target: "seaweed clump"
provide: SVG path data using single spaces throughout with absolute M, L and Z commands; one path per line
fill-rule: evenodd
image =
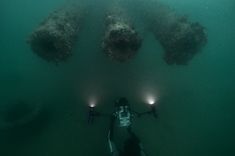
M 123 19 L 113 14 L 109 14 L 106 18 L 106 30 L 103 42 L 102 43 L 102 47 L 103 49 L 105 54 L 113 60 L 115 60 L 121 62 L 125 62 L 135 56 L 138 50 L 141 46 L 142 41 L 138 34 L 134 28 L 130 26 L 130 24 Z
M 76 8 L 72 8 L 68 7 L 70 8 L 63 8 L 55 11 L 48 16 L 31 35 L 29 39 L 29 44 L 31 45 L 31 49 L 39 56 L 44 59 L 50 62 L 52 62 L 59 63 L 59 62 L 67 60 L 72 54 L 72 50 L 80 28 L 80 12 L 75 9 Z

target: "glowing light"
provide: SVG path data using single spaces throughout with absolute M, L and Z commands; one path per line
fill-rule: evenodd
M 148 97 L 147 100 L 148 104 L 152 105 L 155 104 L 155 99 L 152 97 Z
M 157 88 L 154 88 L 152 87 L 157 85 L 155 84 L 151 84 L 143 86 L 143 88 L 141 90 L 142 101 L 146 104 L 151 105 L 157 105 L 159 100 L 160 96 L 159 92 Z
M 147 94 L 149 95 L 146 95 L 145 100 L 147 103 L 147 104 L 151 105 L 155 105 L 158 100 L 158 98 L 155 94 L 155 96 L 151 94 Z
M 97 99 L 93 96 L 89 98 L 88 101 L 89 107 L 94 108 L 95 107 L 97 103 Z
M 90 103 L 89 106 L 90 107 L 94 108 L 96 106 L 95 103 Z

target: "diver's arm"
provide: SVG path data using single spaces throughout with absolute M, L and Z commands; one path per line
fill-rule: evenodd
M 109 117 L 113 115 L 107 113 L 103 113 L 96 111 L 94 107 L 89 107 L 88 118 L 88 123 L 91 124 L 93 123 L 95 118 L 98 117 Z
M 132 117 L 140 117 L 145 114 L 147 114 L 147 112 L 141 112 L 141 113 L 134 110 L 131 110 Z
M 158 115 L 155 107 L 153 106 L 151 106 L 149 111 L 147 111 L 140 113 L 135 111 L 131 111 L 133 112 L 138 116 L 136 117 L 141 117 L 145 115 L 151 115 L 152 114 L 156 119 L 158 116 Z

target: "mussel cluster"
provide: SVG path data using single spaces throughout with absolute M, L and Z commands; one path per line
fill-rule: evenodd
M 190 60 L 192 59 L 195 54 L 199 52 L 202 47 L 207 43 L 207 38 L 204 27 L 199 23 L 197 22 L 191 22 L 184 16 L 180 16 L 178 15 L 174 12 L 167 8 L 163 8 L 165 9 L 161 11 L 159 11 L 160 16 L 155 16 L 158 18 L 153 19 L 153 23 L 152 28 L 156 38 L 160 43 L 162 46 L 164 50 L 164 60 L 165 60 L 167 64 L 187 65 Z
M 151 25 L 146 27 L 150 27 L 156 38 L 162 46 L 164 51 L 164 59 L 166 63 L 170 65 L 174 64 L 181 65 L 186 65 L 200 50 L 207 42 L 207 36 L 204 28 L 200 23 L 189 21 L 187 17 L 178 15 L 168 7 L 159 5 L 155 13 L 150 15 Z M 65 8 L 57 10 L 48 16 L 30 36 L 29 42 L 33 51 L 42 58 L 50 62 L 58 63 L 62 61 L 66 61 L 72 54 L 72 50 L 74 46 L 76 39 L 80 29 L 81 13 L 77 9 Z M 130 22 L 121 16 L 120 14 L 110 13 L 105 16 L 105 27 L 104 36 L 101 45 L 104 53 L 110 58 L 119 62 L 125 62 L 134 57 L 140 48 L 142 43 L 142 39 L 137 31 Z
M 108 15 L 106 18 L 106 29 L 105 36 L 103 41 L 102 46 L 106 55 L 112 59 L 120 62 L 124 62 L 130 59 L 136 54 L 138 50 L 141 46 L 142 41 L 138 34 L 134 28 L 130 26 L 130 24 L 126 22 L 122 19 L 113 15 Z
M 64 8 L 55 11 L 48 16 L 31 35 L 29 39 L 29 42 L 31 46 L 31 48 L 37 55 L 50 62 L 53 62 L 58 63 L 62 61 L 66 61 L 72 54 L 72 46 L 73 48 L 78 33 L 80 28 L 80 15 L 78 11 L 72 9 Z

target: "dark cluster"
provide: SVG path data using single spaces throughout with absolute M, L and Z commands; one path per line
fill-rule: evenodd
M 79 15 L 77 11 L 66 9 L 61 9 L 57 11 L 56 11 L 49 15 L 49 17 L 42 22 L 39 26 L 32 34 L 30 37 L 29 42 L 33 51 L 39 56 L 48 61 L 57 63 L 62 61 L 66 61 L 72 54 L 72 48 L 74 45 L 78 31 L 79 31 L 79 19 L 80 21 Z
M 157 40 L 159 41 L 163 48 L 165 53 L 164 54 L 164 60 L 165 60 L 167 64 L 187 65 L 190 60 L 194 57 L 207 42 L 207 38 L 204 27 L 200 24 L 197 22 L 191 22 L 185 17 L 180 17 L 169 11 L 169 15 L 165 15 L 165 18 L 160 18 L 156 19 L 155 23 L 154 24 L 154 32 Z M 164 17 L 164 13 L 163 16 Z
M 136 54 L 138 50 L 141 46 L 142 41 L 135 29 L 131 27 L 128 23 L 112 15 L 109 15 L 106 20 L 106 30 L 105 35 L 102 46 L 104 51 L 107 56 L 114 60 L 116 60 L 120 62 L 124 62 L 130 59 Z
M 180 65 L 187 65 L 190 60 L 194 57 L 207 42 L 207 36 L 204 28 L 200 23 L 189 21 L 187 17 L 178 15 L 171 8 L 158 4 L 156 8 L 155 12 L 151 12 L 148 19 L 152 22 L 145 22 L 151 24 L 145 27 L 150 27 L 156 38 L 162 46 L 164 51 L 164 59 L 167 64 L 171 65 L 175 64 Z M 50 62 L 58 63 L 62 61 L 66 61 L 72 54 L 72 50 L 80 27 L 81 12 L 76 11 L 79 9 L 64 8 L 54 12 L 46 19 L 41 24 L 32 34 L 29 40 L 32 49 L 37 55 Z M 142 39 L 134 27 L 130 24 L 130 20 L 128 20 L 121 14 L 113 11 L 106 16 L 105 17 L 105 29 L 101 47 L 104 53 L 113 60 L 120 62 L 125 62 L 134 57 L 140 48 L 142 43 Z

